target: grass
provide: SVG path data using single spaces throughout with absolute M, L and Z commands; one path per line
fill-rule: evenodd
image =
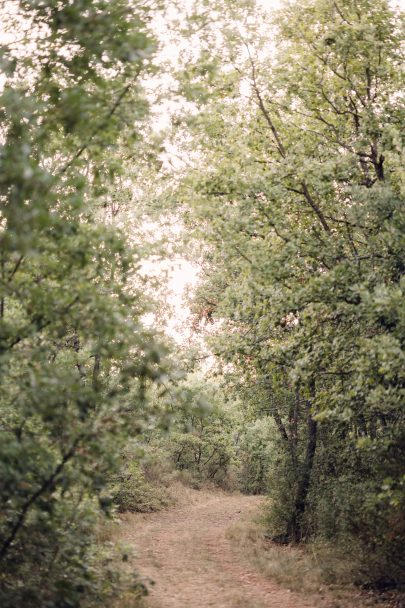
M 382 605 L 381 600 L 385 600 L 383 605 L 387 608 L 404 607 L 403 600 L 395 595 L 383 597 L 364 592 L 351 583 L 353 574 L 353 564 L 342 556 L 332 547 L 325 544 L 309 545 L 304 549 L 292 546 L 281 546 L 265 539 L 265 521 L 259 517 L 255 520 L 239 522 L 228 529 L 227 536 L 235 548 L 254 568 L 273 581 L 294 592 L 302 594 L 309 599 L 313 598 L 314 604 L 320 608 L 374 608 Z
M 233 608 L 266 608 L 264 604 L 262 603 L 258 603 L 255 601 L 251 600 L 247 600 L 246 597 L 238 596 L 240 595 L 235 595 L 232 599 L 232 604 Z

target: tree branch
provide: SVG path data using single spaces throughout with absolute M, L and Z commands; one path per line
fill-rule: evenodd
M 30 508 L 40 496 L 44 494 L 48 490 L 52 488 L 57 477 L 63 469 L 66 464 L 73 456 L 81 437 L 78 437 L 73 444 L 69 451 L 64 456 L 53 472 L 50 477 L 43 481 L 43 482 L 36 492 L 25 502 L 16 521 L 13 526 L 9 535 L 4 542 L 0 550 L 0 561 L 4 559 L 11 545 L 15 539 L 19 531 L 24 524 L 27 514 Z

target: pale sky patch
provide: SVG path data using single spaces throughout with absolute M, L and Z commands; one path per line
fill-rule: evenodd
M 281 0 L 257 0 L 257 3 L 267 9 L 271 10 L 279 7 L 281 2 L 279 1 Z

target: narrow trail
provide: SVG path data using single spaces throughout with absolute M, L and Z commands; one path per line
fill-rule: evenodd
M 147 515 L 133 515 L 126 518 L 122 532 L 123 539 L 134 546 L 137 555 L 136 566 L 143 577 L 156 581 L 145 604 L 150 608 L 314 608 L 314 604 L 268 580 L 255 571 L 233 548 L 226 535 L 227 530 L 240 520 L 253 516 L 262 501 L 258 497 L 200 492 L 191 496 L 192 501 L 173 510 Z

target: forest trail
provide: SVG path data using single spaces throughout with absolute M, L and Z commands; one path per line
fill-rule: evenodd
M 236 523 L 252 517 L 262 501 L 260 497 L 221 493 L 189 491 L 189 503 L 167 511 L 145 515 L 130 515 L 125 518 L 122 531 L 122 539 L 133 545 L 137 556 L 136 567 L 143 577 L 155 581 L 146 602 L 147 608 L 315 608 L 314 604 L 302 597 L 261 576 L 233 547 L 232 543 L 227 537 L 227 530 Z

